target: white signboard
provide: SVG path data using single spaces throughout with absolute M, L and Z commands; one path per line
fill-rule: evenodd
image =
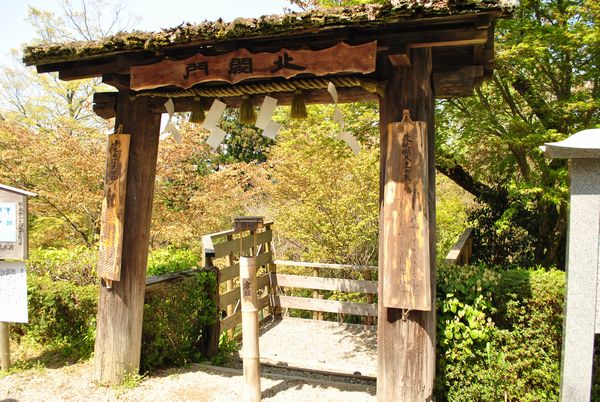
M 12 203 L 0 202 L 0 242 L 15 243 L 17 242 L 17 229 L 18 225 L 17 218 L 17 203 Z
M 28 323 L 27 292 L 26 271 L 24 262 L 14 262 L 0 261 L 0 322 L 9 322 Z

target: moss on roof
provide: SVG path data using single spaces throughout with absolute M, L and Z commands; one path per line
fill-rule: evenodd
M 212 22 L 206 21 L 196 25 L 186 24 L 156 32 L 143 32 L 137 31 L 122 33 L 97 41 L 76 42 L 31 46 L 25 48 L 23 60 L 27 65 L 36 65 L 77 60 L 121 51 L 156 50 L 176 45 L 210 42 L 214 43 L 226 40 L 259 37 L 280 37 L 326 29 L 350 26 L 366 27 L 419 19 L 495 11 L 506 13 L 511 11 L 514 5 L 514 0 L 394 0 L 386 5 L 364 5 L 279 15 L 264 16 L 257 19 L 238 18 L 231 22 L 218 21 Z

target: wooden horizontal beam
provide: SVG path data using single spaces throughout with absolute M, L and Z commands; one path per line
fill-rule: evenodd
M 271 279 L 273 286 L 311 289 L 337 291 L 350 292 L 370 293 L 374 294 L 377 293 L 377 281 L 356 280 L 348 279 L 294 275 L 271 273 Z
M 93 108 L 95 113 L 99 116 L 106 119 L 114 117 L 115 113 L 116 92 L 99 92 L 94 95 L 94 103 Z M 340 103 L 365 102 L 378 102 L 378 95 L 367 91 L 360 87 L 352 88 L 337 88 Z M 322 90 L 311 90 L 303 91 L 303 97 L 306 104 L 327 104 L 332 103 L 331 95 L 324 89 Z M 192 110 L 193 100 L 192 96 L 185 98 L 172 98 L 174 103 L 176 112 L 188 112 Z M 278 92 L 276 93 L 270 93 L 269 96 L 276 98 L 279 106 L 284 106 L 291 105 L 294 96 L 294 92 Z M 165 97 L 154 97 L 151 108 L 154 113 L 165 113 L 164 104 L 168 99 L 166 95 Z M 241 107 L 242 97 L 227 97 L 219 99 L 226 103 L 228 107 L 235 108 Z M 264 95 L 251 95 L 250 102 L 256 106 L 260 106 L 264 98 Z M 208 110 L 215 98 L 202 98 L 205 110 Z
M 283 308 L 294 308 L 314 311 L 318 311 L 334 313 L 350 314 L 366 316 L 377 316 L 377 304 L 358 303 L 343 301 L 288 296 L 273 296 L 273 305 Z
M 443 74 L 433 74 L 433 88 L 435 98 L 442 99 L 471 96 L 475 87 L 480 81 L 484 74 L 484 69 L 482 65 L 474 66 L 472 65 L 458 68 L 448 71 Z
M 239 277 L 239 262 L 231 265 L 220 270 L 219 282 L 223 283 L 229 280 Z M 266 265 L 270 263 L 273 255 L 269 252 L 267 253 L 257 255 L 257 266 L 260 267 Z
M 241 311 L 239 311 L 234 314 L 225 318 L 225 319 L 221 320 L 220 325 L 220 329 L 221 333 L 233 328 L 234 328 L 238 325 L 241 324 L 242 318 Z
M 339 269 L 359 271 L 378 270 L 378 266 L 363 266 L 344 264 L 319 263 L 307 262 L 289 261 L 279 260 L 272 261 L 277 265 L 284 266 L 315 268 Z

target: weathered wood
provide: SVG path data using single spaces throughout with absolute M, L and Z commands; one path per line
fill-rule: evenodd
M 235 287 L 235 288 L 227 290 L 226 292 L 220 295 L 220 307 L 221 309 L 231 306 L 233 311 L 233 305 L 237 303 L 240 299 L 240 291 L 239 287 Z M 229 316 L 234 312 L 227 308 L 227 315 Z
M 223 299 L 225 295 L 220 295 L 220 305 L 222 309 L 225 305 L 226 307 L 227 316 L 231 316 L 234 312 L 234 308 L 233 302 L 227 303 L 229 304 L 224 304 Z M 234 288 L 233 279 L 229 279 L 225 281 L 226 287 L 226 292 L 231 292 Z M 232 266 L 234 263 L 234 255 L 235 254 L 231 253 L 227 255 L 225 259 L 228 266 Z M 228 336 L 231 340 L 234 335 L 233 329 L 228 330 Z M 233 240 L 233 235 L 231 234 L 227 236 L 227 241 Z M 239 298 L 239 290 L 235 293 Z M 237 302 L 238 298 L 235 302 Z
M 300 267 L 315 268 L 322 268 L 342 270 L 350 270 L 359 271 L 372 270 L 376 270 L 379 268 L 376 266 L 363 266 L 344 264 L 319 263 L 303 262 L 280 260 L 276 260 L 273 262 L 277 265 L 288 266 Z
M 223 283 L 228 280 L 235 278 L 239 276 L 239 263 L 226 267 L 220 270 L 220 283 Z M 257 262 L 260 266 L 264 266 L 268 264 L 272 261 L 272 256 L 270 252 L 266 252 L 257 256 Z
M 428 311 L 411 311 L 403 317 L 402 310 L 386 307 L 379 302 L 378 311 L 378 367 L 377 396 L 379 401 L 429 401 L 433 399 L 433 390 L 435 370 L 435 307 Z M 401 121 L 403 109 L 409 109 L 413 120 L 427 122 L 428 140 L 429 206 L 429 223 L 429 233 L 431 289 L 432 306 L 434 306 L 435 294 L 435 179 L 434 148 L 434 99 L 431 84 L 432 80 L 431 49 L 411 49 L 411 67 L 393 68 L 389 63 L 385 68 L 385 74 L 388 79 L 386 95 L 380 103 L 380 144 L 388 144 L 387 138 L 388 132 L 387 127 L 390 122 Z M 385 257 L 384 253 L 386 241 L 383 237 L 383 221 L 385 205 L 383 188 L 386 168 L 385 161 L 388 150 L 383 145 L 381 149 L 380 182 L 380 230 L 379 253 L 380 259 Z M 383 285 L 380 280 L 380 293 Z
M 315 51 L 309 50 L 280 49 L 276 52 L 253 53 L 243 48 L 219 56 L 207 56 L 201 53 L 182 60 L 164 60 L 156 64 L 131 67 L 131 87 L 135 90 L 151 89 L 173 85 L 186 89 L 203 82 L 216 82 L 221 81 L 233 84 L 248 79 L 282 77 L 288 79 L 300 74 L 312 74 L 319 76 L 337 73 L 356 73 L 367 74 L 375 71 L 376 61 L 377 41 L 354 46 L 341 42 L 329 48 Z
M 224 332 L 234 328 L 241 323 L 241 311 L 236 311 L 233 315 L 229 316 L 222 320 L 221 321 L 220 328 L 221 326 L 221 331 Z
M 324 290 L 367 293 L 377 293 L 377 281 L 354 280 L 350 279 L 332 278 L 283 274 L 273 274 L 271 277 L 272 282 L 275 286 Z
M 361 87 L 338 87 L 339 103 L 364 102 L 378 102 L 378 94 L 369 92 Z M 96 114 L 104 119 L 108 119 L 115 116 L 114 105 L 115 92 L 99 92 L 94 95 L 94 104 L 93 109 Z M 331 95 L 324 89 L 317 90 L 303 90 L 302 94 L 305 104 L 326 104 L 331 103 Z M 193 102 L 193 96 L 188 97 L 182 97 L 172 98 L 174 103 L 176 112 L 188 112 L 192 110 Z M 273 92 L 268 95 L 278 100 L 278 106 L 282 106 L 291 105 L 294 96 L 294 92 Z M 164 103 L 169 99 L 166 93 L 164 97 L 153 97 L 151 109 L 158 113 L 164 112 Z M 240 95 L 236 97 L 228 97 L 218 98 L 231 108 L 239 108 L 243 99 Z M 255 106 L 260 106 L 264 98 L 263 94 L 259 95 L 251 95 L 249 98 L 251 104 Z M 202 101 L 207 111 L 215 98 L 207 97 L 203 97 Z
M 471 236 L 473 228 L 467 228 L 461 235 L 457 242 L 453 246 L 446 256 L 444 262 L 452 264 L 459 264 L 463 265 L 468 264 L 470 260 L 471 250 L 469 250 L 472 246 Z
M 273 298 L 273 303 L 279 307 L 286 308 L 294 308 L 315 311 L 360 315 L 377 316 L 377 305 L 374 304 L 358 303 L 343 301 L 320 299 L 316 299 L 300 297 L 275 295 Z
M 239 253 L 240 249 L 245 250 L 253 246 L 255 241 L 257 246 L 272 241 L 272 231 L 265 231 L 256 233 L 256 238 L 252 235 L 247 235 L 240 238 L 235 238 L 222 243 L 215 243 L 214 238 L 213 239 L 214 258 L 221 258 L 233 253 Z
M 0 369 L 5 372 L 9 370 L 11 365 L 10 352 L 10 338 L 9 323 L 5 322 L 0 322 Z
M 431 311 L 429 264 L 429 254 L 428 199 L 427 142 L 426 123 L 410 120 L 407 109 L 402 121 L 389 123 L 386 151 L 384 187 L 383 238 L 383 254 L 379 257 L 381 268 L 382 293 L 378 296 L 385 307 Z
M 104 182 L 104 195 L 102 205 L 99 251 L 99 259 L 97 269 L 97 273 L 100 278 L 111 281 L 120 281 L 124 223 L 125 205 L 130 138 L 130 134 L 113 134 L 108 137 L 107 145 L 106 166 Z
M 469 66 L 466 66 L 447 71 L 443 74 L 433 74 L 433 84 L 435 97 L 439 99 L 453 98 L 458 97 L 471 96 L 475 87 L 478 85 L 478 79 L 483 77 L 484 72 L 482 65 L 473 65 Z
M 120 383 L 127 374 L 137 373 L 139 368 L 144 296 L 151 216 L 160 123 L 160 115 L 150 112 L 145 99 L 130 101 L 130 92 L 121 91 L 117 103 L 118 109 L 116 127 L 123 124 L 123 131 L 131 133 L 127 182 L 128 191 L 126 196 L 121 271 L 120 281 L 112 283 L 112 288 L 101 286 L 99 298 L 94 363 L 94 380 L 100 383 Z
M 270 282 L 270 275 L 267 273 L 264 274 L 259 276 L 257 276 L 257 290 L 259 290 L 269 286 Z M 259 265 L 258 265 L 259 267 L 261 266 Z

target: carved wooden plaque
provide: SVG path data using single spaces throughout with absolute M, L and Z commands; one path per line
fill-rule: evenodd
M 164 60 L 156 64 L 141 66 L 135 66 L 131 68 L 131 88 L 135 90 L 150 89 L 164 86 L 173 85 L 183 88 L 189 88 L 198 83 L 213 81 L 222 81 L 226 83 L 236 83 L 251 78 L 260 78 L 279 77 L 290 78 L 300 74 L 310 74 L 318 76 L 336 73 L 370 73 L 375 71 L 376 61 L 377 41 L 355 46 L 341 42 L 330 48 L 315 51 L 311 50 L 295 50 L 283 49 L 274 53 L 252 53 L 245 49 L 240 49 L 223 55 L 209 56 L 198 54 L 183 60 Z
M 113 134 L 108 137 L 107 152 L 107 161 L 104 185 L 104 196 L 102 206 L 99 258 L 97 273 L 100 278 L 112 281 L 120 281 L 124 220 L 126 188 L 130 135 L 126 134 Z
M 427 151 L 427 141 L 426 124 L 422 122 L 414 122 L 406 117 L 401 123 L 389 123 L 384 190 L 383 235 L 383 254 L 381 264 L 383 285 L 381 298 L 385 307 L 428 311 L 432 309 L 431 302 L 429 244 L 428 188 Z

